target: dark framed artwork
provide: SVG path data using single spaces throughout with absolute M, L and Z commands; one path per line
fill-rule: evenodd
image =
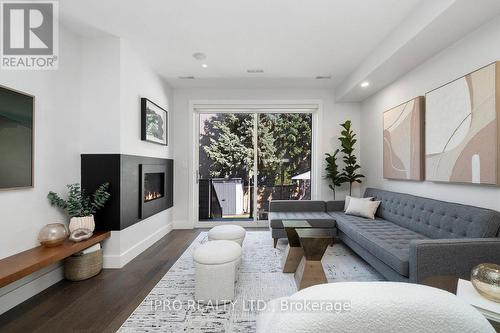
M 1 86 L 0 87 L 0 189 L 22 188 L 34 186 L 33 166 L 34 136 L 34 109 L 35 97 L 31 95 Z
M 141 140 L 168 146 L 168 112 L 153 102 L 146 98 L 141 98 Z

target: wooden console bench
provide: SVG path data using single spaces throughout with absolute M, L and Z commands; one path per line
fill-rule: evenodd
M 76 243 L 67 239 L 64 243 L 59 246 L 48 248 L 41 246 L 33 248 L 0 260 L 0 287 L 3 287 L 32 273 L 63 259 L 83 250 L 110 237 L 110 231 L 97 232 L 89 239 Z

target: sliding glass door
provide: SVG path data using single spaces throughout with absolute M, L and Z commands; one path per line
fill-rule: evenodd
M 268 220 L 269 200 L 311 200 L 311 164 L 312 142 L 312 113 L 267 113 L 258 115 L 258 133 L 257 137 L 258 143 L 257 182 L 257 219 L 262 220 Z
M 244 221 L 267 220 L 269 200 L 303 200 L 311 198 L 312 117 L 312 113 L 281 112 L 199 112 L 198 117 L 199 134 L 198 153 L 198 212 L 200 221 L 229 221 L 240 220 Z

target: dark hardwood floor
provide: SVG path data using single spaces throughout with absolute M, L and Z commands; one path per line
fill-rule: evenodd
M 165 274 L 200 232 L 200 228 L 193 230 L 174 230 L 153 245 L 121 269 L 105 269 L 97 276 L 89 280 L 78 282 L 61 281 L 0 316 L 0 332 L 115 332 L 147 295 L 150 291 Z

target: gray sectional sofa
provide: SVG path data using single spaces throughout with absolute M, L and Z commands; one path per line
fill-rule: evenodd
M 432 276 L 452 276 L 468 278 L 473 267 L 479 263 L 490 262 L 500 264 L 500 212 L 482 208 L 430 199 L 406 194 L 368 188 L 363 195 L 381 201 L 374 220 L 347 215 L 343 211 L 344 201 L 274 201 L 270 203 L 269 221 L 272 234 L 276 244 L 277 239 L 286 237 L 281 221 L 289 219 L 304 219 L 309 221 L 313 226 L 331 228 L 333 233 L 354 251 L 363 258 L 389 280 L 419 283 Z

